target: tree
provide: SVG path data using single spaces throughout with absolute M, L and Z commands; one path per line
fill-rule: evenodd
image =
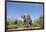
M 34 21 L 33 26 L 35 27 L 39 27 L 43 28 L 44 24 L 43 26 L 44 21 L 43 20 L 43 16 L 40 16 L 39 18 Z
M 14 24 L 16 25 L 18 22 L 18 20 L 15 20 Z

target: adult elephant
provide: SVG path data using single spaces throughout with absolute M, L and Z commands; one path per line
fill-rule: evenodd
M 25 13 L 20 16 L 24 19 L 24 22 L 27 28 L 28 27 L 32 25 L 32 20 L 29 14 Z

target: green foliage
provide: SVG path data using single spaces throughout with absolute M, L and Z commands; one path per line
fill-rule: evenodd
M 39 18 L 35 20 L 32 24 L 33 27 L 42 27 L 43 29 L 43 21 L 44 23 L 43 18 L 41 15 Z
M 14 24 L 17 24 L 18 22 L 18 20 L 15 20 Z
M 7 25 L 18 25 L 15 27 L 20 28 L 25 28 L 26 27 L 25 22 L 17 19 L 13 20 L 9 19 L 7 22 Z M 41 15 L 40 17 L 35 19 L 33 23 L 32 21 L 32 27 L 42 27 L 43 29 L 43 17 Z

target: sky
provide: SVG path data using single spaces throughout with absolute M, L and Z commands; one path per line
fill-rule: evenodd
M 21 19 L 21 14 L 26 13 L 30 15 L 32 19 L 33 20 L 38 17 L 38 16 L 43 15 L 43 4 L 30 3 L 24 3 L 12 2 L 8 2 L 7 5 L 7 18 L 12 18 L 13 17 L 14 18 Z

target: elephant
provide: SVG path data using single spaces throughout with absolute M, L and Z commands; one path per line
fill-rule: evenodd
M 32 25 L 32 20 L 29 14 L 25 13 L 27 14 L 22 14 L 21 17 L 22 18 L 24 19 L 24 22 L 27 27 Z

